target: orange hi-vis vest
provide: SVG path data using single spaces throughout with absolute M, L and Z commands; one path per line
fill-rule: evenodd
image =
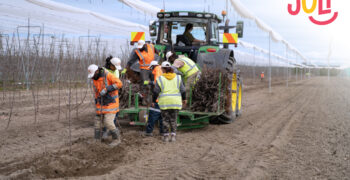
M 161 69 L 161 67 L 162 66 L 158 65 L 153 69 L 152 73 L 154 77 L 154 83 L 156 83 L 156 80 L 159 79 L 157 78 L 163 74 L 163 73 Z
M 154 60 L 155 56 L 155 50 L 153 45 L 149 44 L 147 44 L 147 52 L 146 50 L 142 52 L 138 51 L 140 50 L 138 49 L 135 50 L 137 55 L 138 55 L 139 59 L 140 69 L 150 70 L 149 69 L 150 63 Z
M 264 73 L 261 73 L 261 78 L 264 78 Z
M 100 92 L 108 86 L 110 85 L 114 85 L 119 89 L 122 88 L 123 85 L 119 78 L 116 77 L 110 73 L 109 73 L 105 71 L 104 73 L 105 73 L 103 77 L 101 77 L 97 80 L 93 80 L 93 87 L 95 92 L 96 108 L 96 113 L 100 115 L 101 114 L 117 114 L 115 113 L 119 112 L 119 103 L 118 90 L 115 90 L 109 93 L 115 100 L 115 102 L 111 103 L 110 103 L 107 105 L 102 106 L 102 113 L 101 110 L 101 102 L 97 102 L 97 98 L 100 96 Z
M 156 66 L 155 66 L 152 72 L 152 73 L 154 77 L 154 83 L 155 85 L 157 80 L 163 73 L 161 69 L 161 67 L 162 66 L 158 65 Z M 159 100 L 157 98 L 156 102 L 158 103 Z M 157 110 L 157 113 L 159 111 L 160 113 L 160 110 Z M 154 110 L 154 108 L 151 109 Z

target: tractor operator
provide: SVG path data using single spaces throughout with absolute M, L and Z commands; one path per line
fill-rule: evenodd
M 185 30 L 183 34 L 187 39 L 190 43 L 192 46 L 192 44 L 196 44 L 205 43 L 205 41 L 202 41 L 195 38 L 193 36 L 191 33 L 191 32 L 193 29 L 193 24 L 190 23 L 186 25 Z
M 196 65 L 194 61 L 187 57 L 183 56 L 184 57 L 178 57 L 180 56 L 176 55 L 174 51 L 168 51 L 166 55 L 167 60 L 172 64 L 172 66 L 182 73 L 186 90 L 186 93 L 189 94 L 191 87 L 193 90 L 193 87 L 196 82 L 200 77 L 201 73 Z
M 119 111 L 119 106 L 118 89 L 122 88 L 122 82 L 115 76 L 94 64 L 93 64 L 88 67 L 88 78 L 92 79 L 93 83 L 95 102 L 96 107 L 95 126 L 95 139 L 100 139 L 102 134 L 103 124 L 112 136 L 113 141 L 109 145 L 113 147 L 119 145 L 121 141 L 119 129 L 115 126 L 114 121 L 116 115 Z

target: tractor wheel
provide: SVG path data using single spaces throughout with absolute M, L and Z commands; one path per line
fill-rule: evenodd
M 227 99 L 225 107 L 225 112 L 219 116 L 213 119 L 211 122 L 217 124 L 217 123 L 224 124 L 229 124 L 233 122 L 237 117 L 241 115 L 242 92 L 242 81 L 240 78 L 239 74 L 239 70 L 237 70 L 233 69 L 234 67 L 235 61 L 233 57 L 229 57 L 228 63 L 232 65 L 231 67 L 226 67 L 229 68 L 233 67 L 232 68 L 232 69 L 226 69 L 229 71 L 227 72 L 232 72 L 232 76 L 231 87 L 230 92 L 227 93 L 226 98 Z

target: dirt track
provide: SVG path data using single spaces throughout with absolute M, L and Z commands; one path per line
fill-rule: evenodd
M 350 86 L 350 79 L 333 78 L 329 83 L 325 78 L 315 78 L 296 83 L 291 83 L 288 89 L 284 84 L 273 86 L 272 93 L 268 94 L 268 89 L 258 89 L 252 88 L 244 94 L 243 115 L 233 123 L 228 125 L 211 125 L 207 128 L 187 131 L 179 131 L 177 143 L 161 143 L 160 136 L 145 138 L 139 137 L 139 128 L 124 127 L 123 142 L 120 147 L 112 149 L 102 144 L 95 143 L 92 139 L 92 111 L 75 121 L 72 126 L 74 131 L 72 135 L 73 143 L 71 157 L 67 145 L 67 124 L 63 122 L 53 122 L 49 124 L 42 124 L 38 127 L 28 127 L 18 130 L 0 131 L 0 178 L 12 177 L 20 179 L 46 177 L 72 177 L 88 179 L 350 179 L 350 118 L 349 114 Z

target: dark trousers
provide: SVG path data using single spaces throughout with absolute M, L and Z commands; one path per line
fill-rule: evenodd
M 167 110 L 161 110 L 161 114 L 163 121 L 164 130 L 164 134 L 175 133 L 176 133 L 177 125 L 177 117 L 179 110 L 175 109 L 171 109 Z
M 146 80 L 150 81 L 151 80 L 151 76 L 152 72 L 151 70 L 140 69 L 140 74 L 142 82 L 141 83 L 143 86 L 143 81 L 147 81 Z
M 154 128 L 155 123 L 158 121 L 159 121 L 159 130 L 160 134 L 163 134 L 164 132 L 163 127 L 163 123 L 161 115 L 161 109 L 160 111 L 158 103 L 155 103 L 155 107 L 149 110 L 149 118 L 147 123 L 146 132 L 147 133 L 152 133 Z
M 148 85 L 144 85 L 144 81 L 151 81 L 151 77 L 152 71 L 148 70 L 141 69 L 140 71 L 141 79 L 140 85 L 141 93 L 144 97 L 142 103 L 144 105 L 145 105 L 149 102 L 150 102 L 149 98 L 150 88 Z
M 116 127 L 118 127 L 117 122 L 119 112 L 117 112 L 115 118 L 114 119 L 114 123 Z

